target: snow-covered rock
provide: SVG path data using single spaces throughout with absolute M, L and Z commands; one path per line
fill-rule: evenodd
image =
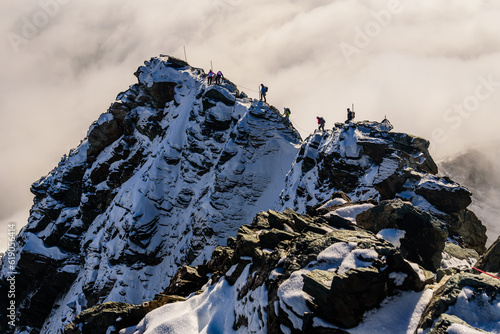
M 270 208 L 285 185 L 285 176 L 297 152 L 300 135 L 275 109 L 264 103 L 245 98 L 230 81 L 225 80 L 219 85 L 208 86 L 203 71 L 171 57 L 163 56 L 149 60 L 135 72 L 139 82 L 121 93 L 110 107 L 90 128 L 86 139 L 66 156 L 53 171 L 32 185 L 35 198 L 29 222 L 17 239 L 17 299 L 18 329 L 41 328 L 43 333 L 57 333 L 80 312 L 96 304 L 108 301 L 138 303 L 150 300 L 169 285 L 170 280 L 182 265 L 198 265 L 208 260 L 217 245 L 224 244 L 229 236 L 235 236 L 240 225 L 252 220 L 256 213 Z M 2 280 L 7 279 L 8 270 L 5 264 L 2 269 Z
M 498 310 L 500 303 L 500 298 L 498 294 L 500 290 L 500 280 L 487 276 L 480 276 L 469 273 L 465 273 L 455 275 L 445 282 L 440 288 L 436 290 L 420 321 L 419 328 L 424 329 L 435 328 L 437 333 L 500 333 L 500 313 Z M 457 331 L 453 331 L 448 328 L 452 326 Z M 438 327 L 442 330 L 437 331 Z
M 385 119 L 383 123 L 365 121 L 361 122 L 345 124 L 336 124 L 332 131 L 317 132 L 305 139 L 290 172 L 287 176 L 287 186 L 280 196 L 281 209 L 288 207 L 296 208 L 300 212 L 305 213 L 307 206 L 313 206 L 327 200 L 336 192 L 343 191 L 354 201 L 373 199 L 390 199 L 412 187 L 411 192 L 415 196 L 415 189 L 406 182 L 415 182 L 423 176 L 431 178 L 437 173 L 437 167 L 428 151 L 429 142 L 421 138 L 401 133 L 390 132 L 393 126 Z
M 218 248 L 208 266 L 212 274 L 209 284 L 205 285 L 204 292 L 183 302 L 164 306 L 149 314 L 136 326 L 124 329 L 120 333 L 150 334 L 167 332 L 188 334 L 205 332 L 220 333 L 245 333 L 320 332 L 321 328 L 335 328 L 337 333 L 349 333 L 344 328 L 353 328 L 360 324 L 365 311 L 377 307 L 386 297 L 407 291 L 418 292 L 424 287 L 425 281 L 433 278 L 419 275 L 423 270 L 417 265 L 404 260 L 401 254 L 393 245 L 369 232 L 354 228 L 346 229 L 335 227 L 328 218 L 303 216 L 289 209 L 282 213 L 271 210 L 257 214 L 251 225 L 241 226 L 236 239 L 226 246 Z

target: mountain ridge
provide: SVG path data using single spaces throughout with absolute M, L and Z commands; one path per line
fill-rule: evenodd
M 350 245 L 345 237 L 325 237 L 321 247 L 341 247 L 343 256 L 367 256 L 378 264 L 371 270 L 375 280 L 396 290 L 399 285 L 379 270 L 386 244 L 375 235 L 391 229 L 406 232 L 392 241 L 402 245 L 389 247 L 395 262 L 394 271 L 401 270 L 415 279 L 405 285 L 417 290 L 425 286 L 426 279 L 416 279 L 420 270 L 435 272 L 443 269 L 444 254 L 451 254 L 450 247 L 466 248 L 480 254 L 485 252 L 485 228 L 468 207 L 471 202 L 469 191 L 448 178 L 437 175 L 437 167 L 428 151 L 429 141 L 393 131 L 389 121 L 337 123 L 332 130 L 314 133 L 303 141 L 288 119 L 267 103 L 250 99 L 226 78 L 221 85 L 207 85 L 205 73 L 176 58 L 161 56 L 149 60 L 135 72 L 138 82 L 117 96 L 116 101 L 91 126 L 84 141 L 61 160 L 56 168 L 33 184 L 31 190 L 35 196 L 28 225 L 18 234 L 16 251 L 17 319 L 19 333 L 60 333 L 85 310 L 108 302 L 138 304 L 151 301 L 167 290 L 173 294 L 181 276 L 202 277 L 210 272 L 215 273 L 213 285 L 228 279 L 232 283 L 256 270 L 270 276 L 278 254 L 290 256 L 290 276 L 277 281 L 283 283 L 311 260 L 293 264 L 294 249 L 323 235 L 342 233 L 336 230 L 354 230 L 353 238 L 360 241 L 368 238 L 373 249 Z M 281 309 L 290 319 L 273 320 L 290 329 L 301 330 L 302 314 L 297 318 L 285 309 L 289 302 L 280 299 Z M 277 284 L 262 278 L 251 284 L 252 290 L 242 280 L 239 286 L 251 294 L 253 287 L 263 294 L 264 283 Z M 437 242 L 428 248 L 428 239 L 404 221 L 412 221 Z M 3 261 L 0 292 L 7 290 L 7 266 Z M 260 308 L 259 331 L 280 327 L 267 326 Z M 378 216 L 383 215 L 390 224 L 381 229 Z M 362 313 L 375 304 L 355 306 Z M 472 263 L 466 255 L 461 265 L 470 268 Z M 357 314 L 350 323 L 336 323 L 351 326 L 360 320 Z M 322 249 L 315 249 L 315 256 L 325 256 Z M 237 328 L 249 328 L 242 319 Z M 402 258 L 413 265 L 401 264 Z M 5 323 L 1 329 L 12 330 Z M 270 266 L 259 269 L 258 263 Z M 201 288 L 199 279 L 193 286 Z M 376 297 L 379 302 L 388 295 Z M 268 263 L 267 255 L 275 259 Z

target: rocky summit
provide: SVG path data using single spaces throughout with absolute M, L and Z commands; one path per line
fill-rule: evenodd
M 448 177 L 441 176 L 428 150 L 428 140 L 395 131 L 388 120 L 337 123 L 333 129 L 315 133 L 303 140 L 288 120 L 269 104 L 250 99 L 226 78 L 220 85 L 208 85 L 205 72 L 171 56 L 159 56 L 148 61 L 135 72 L 138 82 L 119 94 L 106 113 L 93 123 L 81 144 L 64 157 L 56 168 L 31 186 L 35 197 L 28 224 L 16 238 L 15 272 L 16 290 L 15 327 L 7 322 L 8 299 L 0 299 L 1 333 L 137 333 L 444 333 L 448 330 L 470 330 L 500 333 L 498 309 L 498 241 L 486 250 L 486 228 L 470 209 L 471 192 Z M 1 262 L 0 293 L 7 295 L 12 271 L 6 261 Z

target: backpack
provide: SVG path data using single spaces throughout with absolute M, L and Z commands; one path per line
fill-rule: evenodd
M 265 94 L 268 90 L 268 87 L 267 86 L 263 86 L 262 90 Z

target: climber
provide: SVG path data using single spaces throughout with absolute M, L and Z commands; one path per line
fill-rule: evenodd
M 215 74 L 212 70 L 211 68 L 208 74 L 208 85 L 211 85 L 212 83 L 213 78 Z
M 324 129 L 325 123 L 325 121 L 323 117 L 317 117 L 318 126 L 318 130 L 325 131 Z
M 221 71 L 218 71 L 216 75 L 216 79 L 215 80 L 217 85 L 220 85 L 221 84 L 221 80 L 223 77 L 223 75 Z
M 347 108 L 347 119 L 345 123 L 347 124 L 348 123 L 352 121 L 353 119 L 354 121 L 355 113 L 355 112 L 350 110 L 350 108 Z
M 268 90 L 268 87 L 267 87 L 262 84 L 261 83 L 260 92 L 260 101 L 262 101 L 266 102 L 266 94 Z
M 284 109 L 284 114 L 286 119 L 289 119 L 289 117 L 291 113 L 290 109 L 286 107 Z

